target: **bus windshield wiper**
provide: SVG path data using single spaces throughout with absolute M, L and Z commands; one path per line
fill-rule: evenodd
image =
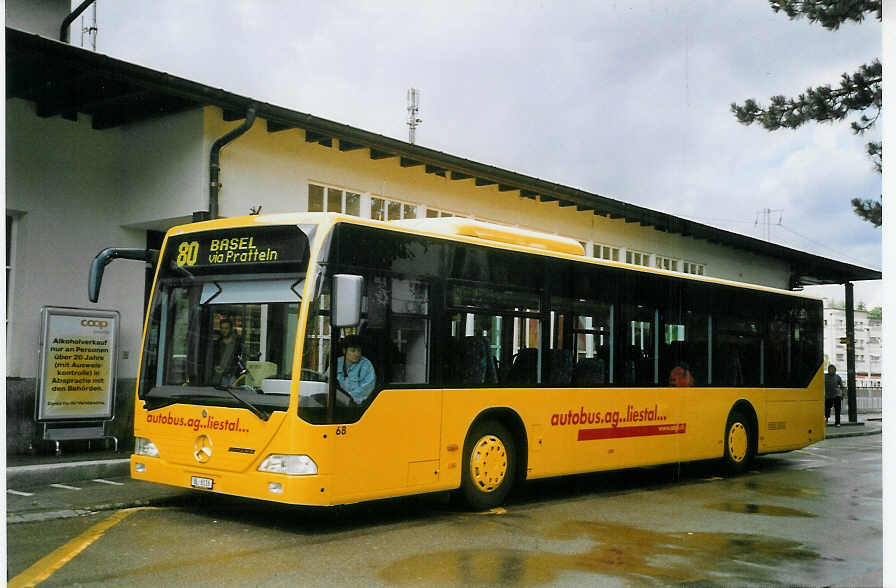
M 247 408 L 260 419 L 266 422 L 270 417 L 270 413 L 262 410 L 247 400 L 236 394 L 233 386 L 216 385 L 213 387 L 217 390 L 225 391 L 236 400 Z

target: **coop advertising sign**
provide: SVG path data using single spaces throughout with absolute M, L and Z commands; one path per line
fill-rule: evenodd
M 43 307 L 41 314 L 41 368 L 36 411 L 38 421 L 97 419 L 112 419 L 113 411 L 119 320 L 119 312 L 52 307 Z

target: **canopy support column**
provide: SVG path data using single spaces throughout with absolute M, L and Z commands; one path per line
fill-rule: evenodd
M 848 412 L 848 422 L 853 423 L 857 423 L 856 388 L 855 340 L 854 311 L 854 285 L 850 282 L 845 282 L 845 299 L 847 350 L 847 390 Z

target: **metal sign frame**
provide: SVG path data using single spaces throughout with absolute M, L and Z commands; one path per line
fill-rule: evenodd
M 119 311 L 46 306 L 41 308 L 41 324 L 39 354 L 39 374 L 35 399 L 35 419 L 41 423 L 92 423 L 96 424 L 114 419 L 120 322 Z M 70 392 L 85 399 L 61 400 L 59 394 Z M 59 387 L 58 391 L 51 389 L 55 379 Z

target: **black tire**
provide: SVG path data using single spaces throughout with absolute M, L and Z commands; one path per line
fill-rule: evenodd
M 749 466 L 755 454 L 755 439 L 751 421 L 743 411 L 735 410 L 730 413 L 725 428 L 725 432 L 723 440 L 724 450 L 723 464 L 728 473 L 736 474 L 745 471 Z
M 506 427 L 497 421 L 488 420 L 475 424 L 468 433 L 464 446 L 462 470 L 461 493 L 468 506 L 475 510 L 485 510 L 497 507 L 504 502 L 514 483 L 516 472 L 516 441 Z

